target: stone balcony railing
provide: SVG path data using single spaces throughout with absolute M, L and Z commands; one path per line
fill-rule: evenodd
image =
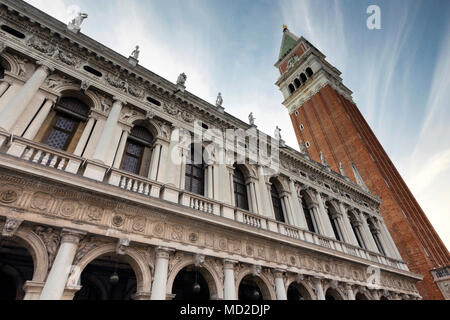
M 156 182 L 143 177 L 105 166 L 106 172 L 103 182 L 126 191 L 136 193 L 148 197 L 157 198 L 184 206 L 200 212 L 230 219 L 247 226 L 279 234 L 298 241 L 315 245 L 329 250 L 375 262 L 408 272 L 407 264 L 400 260 L 387 257 L 371 251 L 296 227 L 279 222 L 273 219 L 243 210 L 224 203 Z M 0 153 L 18 158 L 23 161 L 47 167 L 52 169 L 82 176 L 87 163 L 94 162 L 62 151 L 56 150 L 40 143 L 34 142 L 20 137 L 16 137 L 0 132 L 0 141 L 5 141 L 0 147 Z

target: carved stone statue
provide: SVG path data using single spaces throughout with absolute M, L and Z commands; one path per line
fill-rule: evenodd
M 2 235 L 6 237 L 11 237 L 19 227 L 22 222 L 22 221 L 17 219 L 11 218 L 7 218 L 7 219 L 3 228 L 3 230 Z
M 281 140 L 281 131 L 282 131 L 277 125 L 274 133 L 275 139 L 280 140 Z
M 251 126 L 255 126 L 255 122 L 256 118 L 254 117 L 253 113 L 250 113 L 249 117 L 248 115 L 249 122 Z
M 88 14 L 79 12 L 77 17 L 74 18 L 68 25 L 68 29 L 73 32 L 77 33 L 80 31 L 83 21 L 88 18 Z
M 341 161 L 339 164 L 339 166 L 340 172 L 342 176 L 346 177 L 346 175 Z
M 300 143 L 300 151 L 305 154 L 307 153 L 307 149 L 304 143 L 303 142 L 302 140 Z
M 131 54 L 131 57 L 137 60 L 139 59 L 139 55 L 140 53 L 138 44 L 135 49 Z
M 177 81 L 177 85 L 185 86 L 185 85 L 187 78 L 186 74 L 185 73 L 181 73 L 178 77 Z
M 223 101 L 222 94 L 219 92 L 216 102 L 216 106 L 218 107 L 222 107 Z
M 322 165 L 327 166 L 328 166 L 328 165 L 325 158 L 324 154 L 321 150 L 320 155 L 320 157 Z

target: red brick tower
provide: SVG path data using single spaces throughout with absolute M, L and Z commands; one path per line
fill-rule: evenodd
M 305 149 L 311 158 L 319 162 L 322 151 L 328 164 L 336 172 L 346 174 L 350 179 L 379 196 L 383 200 L 380 210 L 383 217 L 401 256 L 407 263 L 411 271 L 421 274 L 425 278 L 416 286 L 424 299 L 439 299 L 448 298 L 450 259 L 448 251 L 400 175 L 355 104 L 352 100 L 351 91 L 343 85 L 340 71 L 325 61 L 325 56 L 305 39 L 296 37 L 284 26 L 283 37 L 279 59 L 275 65 L 279 70 L 281 75 L 276 85 L 280 87 L 285 99 L 283 105 L 288 108 L 301 150 Z

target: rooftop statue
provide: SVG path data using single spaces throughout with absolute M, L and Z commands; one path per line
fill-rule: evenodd
M 80 31 L 83 21 L 88 18 L 88 14 L 79 12 L 77 16 L 68 24 L 68 29 L 71 31 L 76 33 Z
M 177 81 L 177 85 L 185 86 L 185 83 L 187 79 L 187 77 L 185 73 L 181 73 L 178 77 Z
M 131 57 L 137 60 L 139 59 L 139 55 L 140 53 L 138 44 L 135 49 L 131 54 Z
M 216 106 L 218 107 L 222 107 L 223 101 L 223 99 L 221 93 L 219 92 L 216 102 Z
M 255 122 L 256 118 L 254 117 L 253 113 L 250 113 L 248 117 L 250 125 L 253 126 L 255 126 Z

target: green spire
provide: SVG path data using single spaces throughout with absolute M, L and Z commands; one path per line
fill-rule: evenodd
M 283 35 L 281 47 L 279 57 L 279 59 L 282 59 L 286 54 L 286 53 L 294 47 L 298 40 L 298 37 L 291 33 L 287 27 L 288 26 L 283 26 Z

